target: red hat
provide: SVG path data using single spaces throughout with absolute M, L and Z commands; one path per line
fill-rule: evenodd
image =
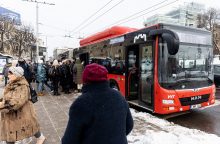
M 84 70 L 83 73 L 82 80 L 83 78 L 83 83 L 98 82 L 102 81 L 106 81 L 107 80 L 107 76 L 108 72 L 106 68 L 105 67 L 95 63 L 94 63 L 87 65 Z

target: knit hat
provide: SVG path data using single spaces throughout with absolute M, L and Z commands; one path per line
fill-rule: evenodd
M 12 66 L 9 68 L 9 72 L 12 72 L 15 76 L 20 77 L 22 77 L 24 75 L 24 71 L 22 67 L 16 67 Z
M 99 82 L 108 80 L 107 79 L 107 76 L 108 72 L 106 68 L 103 66 L 99 65 L 95 63 L 91 64 L 90 64 L 86 66 L 83 72 L 83 77 L 82 75 L 83 83 Z

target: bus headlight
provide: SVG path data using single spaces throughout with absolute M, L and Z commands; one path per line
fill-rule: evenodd
M 174 100 L 162 100 L 162 103 L 165 104 L 174 104 Z

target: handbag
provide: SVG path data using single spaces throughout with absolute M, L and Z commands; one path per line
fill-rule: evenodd
M 38 100 L 37 93 L 34 88 L 30 85 L 29 86 L 30 90 L 30 94 L 31 98 L 30 96 L 30 100 L 32 103 L 36 103 Z

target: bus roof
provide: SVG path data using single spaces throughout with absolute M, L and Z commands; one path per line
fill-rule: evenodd
M 114 38 L 119 37 L 123 35 L 137 31 L 141 31 L 145 29 L 149 29 L 149 31 L 152 27 L 153 29 L 162 28 L 170 28 L 176 32 L 180 32 L 178 34 L 178 36 L 187 37 L 189 34 L 186 36 L 180 33 L 181 31 L 185 31 L 186 30 L 190 32 L 191 33 L 195 33 L 199 34 L 195 36 L 199 37 L 200 34 L 211 34 L 211 32 L 207 31 L 208 30 L 198 28 L 182 26 L 180 25 L 169 24 L 163 23 L 159 23 L 152 26 L 146 27 L 144 27 L 140 29 L 133 28 L 120 26 L 114 26 L 103 31 L 99 32 L 87 37 L 84 39 L 80 40 L 80 47 L 83 47 L 92 44 L 100 42 L 105 40 Z M 203 41 L 206 39 L 203 37 L 202 36 L 200 40 L 198 37 L 198 40 Z M 192 36 L 194 36 L 193 34 Z
M 173 28 L 182 29 L 188 29 L 190 31 L 198 31 L 206 33 L 211 33 L 211 32 L 203 28 L 199 28 L 186 26 L 171 24 L 164 23 L 160 23 L 157 25 L 164 26 L 168 26 Z
M 93 43 L 100 41 L 102 41 L 106 39 L 108 39 L 122 35 L 127 33 L 132 32 L 137 30 L 136 28 L 132 28 L 119 26 L 114 26 L 101 32 L 99 32 L 88 37 L 84 39 L 80 40 L 80 46 L 85 46 L 90 44 Z

